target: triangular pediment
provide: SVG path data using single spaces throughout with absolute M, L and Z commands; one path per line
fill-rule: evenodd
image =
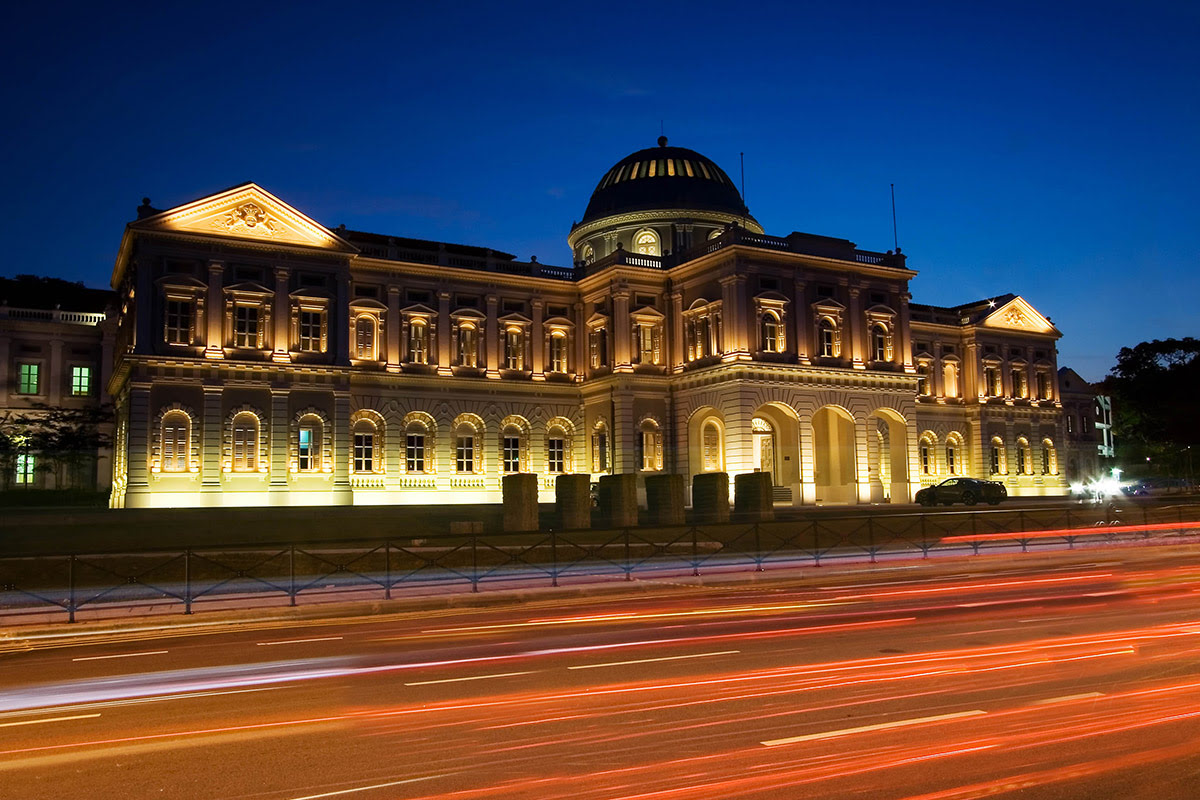
M 130 228 L 146 231 L 159 230 L 233 238 L 264 243 L 309 247 L 351 253 L 357 249 L 323 226 L 255 184 L 247 183 L 132 223 Z
M 1022 298 L 1018 296 L 992 311 L 981 321 L 981 325 L 985 327 L 1008 329 L 1040 333 L 1053 333 L 1057 332 L 1052 323 Z

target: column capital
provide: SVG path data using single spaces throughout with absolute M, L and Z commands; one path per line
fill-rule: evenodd
M 224 271 L 225 265 L 223 261 L 215 260 L 210 260 L 208 264 L 208 270 L 210 274 L 219 274 Z

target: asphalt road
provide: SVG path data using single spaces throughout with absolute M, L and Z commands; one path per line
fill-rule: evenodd
M 644 594 L 306 623 L 247 623 L 202 633 L 179 627 L 30 642 L 26 650 L 0 654 L 0 798 L 247 798 L 281 800 L 416 798 L 496 799 L 891 798 L 1195 798 L 1200 791 L 1200 552 L 1180 547 L 1141 547 L 804 573 L 804 579 L 719 588 L 682 586 Z

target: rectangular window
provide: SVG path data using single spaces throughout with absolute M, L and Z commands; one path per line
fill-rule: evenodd
M 922 473 L 927 475 L 931 473 L 931 457 L 930 448 L 926 445 L 922 444 L 920 448 L 920 455 L 921 469 Z
M 1017 470 L 1018 474 L 1027 474 L 1027 458 L 1026 449 L 1022 446 L 1017 449 Z
M 502 441 L 503 461 L 503 470 L 507 473 L 515 473 L 520 472 L 520 438 L 515 436 L 505 436 Z
M 21 485 L 28 486 L 33 484 L 35 480 L 36 460 L 36 456 L 31 454 L 19 454 L 16 458 L 16 465 L 15 480 L 16 484 Z
M 428 363 L 428 326 L 424 320 L 414 321 L 409 326 L 409 359 L 410 363 L 423 364 Z
M 657 471 L 663 469 L 662 458 L 662 435 L 660 431 L 642 431 L 640 438 L 641 451 L 639 460 L 643 471 Z
M 548 473 L 557 474 L 565 472 L 565 440 L 560 438 L 552 438 L 548 440 Z
M 367 473 L 374 471 L 373 450 L 374 435 L 370 433 L 355 433 L 354 438 L 354 472 Z
M 364 360 L 372 360 L 376 359 L 375 343 L 376 321 L 373 317 L 364 315 L 358 317 L 355 323 L 356 347 L 356 358 Z
M 550 363 L 552 372 L 563 373 L 567 373 L 567 337 L 563 334 L 552 334 L 550 338 Z
M 167 472 L 187 472 L 188 429 L 184 424 L 164 424 L 162 431 L 162 471 Z M 172 414 L 171 419 L 181 419 L 180 415 Z
M 608 451 L 607 434 L 604 432 L 598 432 L 594 434 L 593 445 L 593 459 L 595 467 L 595 471 L 604 472 L 608 470 Z
M 74 396 L 87 396 L 91 394 L 91 378 L 92 368 L 88 366 L 73 366 L 71 369 L 71 394 Z
M 474 436 L 460 436 L 456 438 L 456 471 L 459 473 L 470 473 L 474 472 Z
M 303 471 L 314 471 L 317 467 L 317 444 L 314 437 L 314 431 L 312 427 L 305 426 L 300 428 L 298 432 L 298 470 Z
M 194 306 L 192 300 L 176 299 L 168 299 L 166 303 L 165 316 L 165 330 L 164 335 L 166 343 L 170 344 L 187 345 L 191 344 L 193 338 L 192 329 L 194 314 Z
M 1041 466 L 1041 474 L 1046 475 L 1051 474 L 1051 453 L 1049 449 L 1043 446 L 1041 454 L 1042 461 Z
M 478 365 L 477 357 L 478 347 L 478 331 L 472 326 L 464 326 L 459 329 L 459 364 L 463 366 L 474 367 Z
M 425 438 L 424 434 L 408 434 L 406 437 L 406 471 L 410 473 L 421 473 L 425 472 Z
M 956 451 L 954 447 L 947 447 L 946 452 L 946 463 L 949 474 L 957 474 L 956 467 Z
M 303 352 L 322 352 L 322 331 L 325 314 L 321 311 L 300 311 L 298 320 L 299 332 L 299 349 Z
M 238 305 L 235 307 L 234 322 L 234 346 L 241 348 L 258 348 L 259 341 L 260 310 L 258 306 Z
M 257 447 L 256 436 L 257 432 L 253 426 L 242 423 L 234 425 L 233 434 L 233 462 L 232 467 L 235 472 L 250 472 L 256 470 L 256 455 Z
M 600 368 L 607 365 L 607 333 L 605 328 L 600 327 L 590 330 L 589 335 L 590 365 L 593 368 Z
M 40 384 L 40 365 L 35 363 L 22 363 L 18 365 L 18 394 L 33 395 L 39 394 Z
M 1000 449 L 994 445 L 991 449 L 991 456 L 990 471 L 993 475 L 1001 473 L 1001 462 Z
M 507 369 L 514 370 L 519 370 L 523 369 L 523 360 L 524 350 L 523 335 L 520 330 L 511 329 L 505 332 L 505 365 Z

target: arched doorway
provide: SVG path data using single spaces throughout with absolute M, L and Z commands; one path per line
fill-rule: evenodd
M 801 497 L 799 435 L 799 420 L 793 409 L 782 403 L 769 403 L 757 408 L 751 421 L 752 469 L 772 474 L 774 500 L 779 503 L 799 504 Z
M 871 502 L 909 503 L 912 498 L 909 483 L 908 431 L 905 420 L 899 413 L 889 409 L 877 409 L 869 415 L 868 450 L 868 469 Z
M 849 412 L 837 406 L 824 406 L 813 415 L 814 480 L 817 504 L 849 504 L 857 501 L 857 484 L 855 476 L 855 460 L 856 456 L 854 422 Z

